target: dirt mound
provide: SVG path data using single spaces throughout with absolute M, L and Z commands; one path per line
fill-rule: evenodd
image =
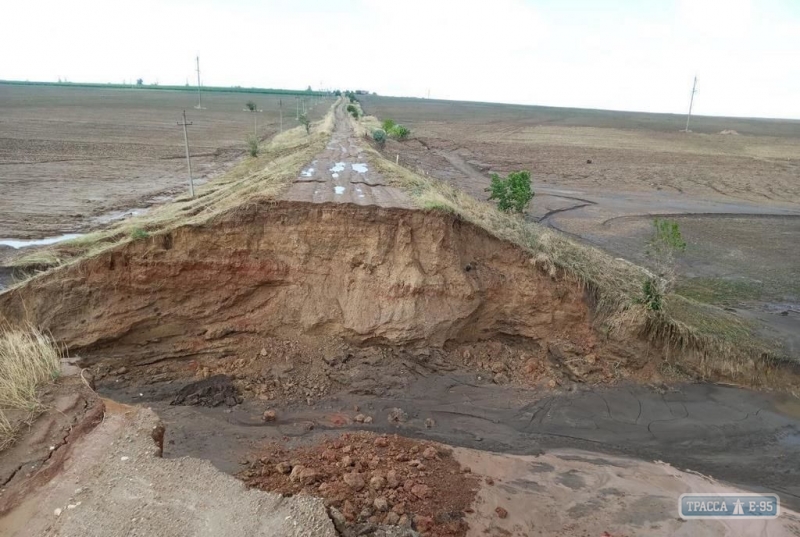
M 735 131 L 737 130 L 729 129 L 725 129 L 719 132 L 720 135 L 739 135 L 739 132 Z
M 379 436 L 366 433 L 344 435 L 313 446 L 290 449 L 280 446 L 270 446 L 261 457 L 239 476 L 250 486 L 287 495 L 302 493 L 323 497 L 331 510 L 332 518 L 339 523 L 345 535 L 364 535 L 381 525 L 412 527 L 424 535 L 449 536 L 464 536 L 468 526 L 463 519 L 477 493 L 477 480 L 453 458 L 450 450 L 437 444 L 416 441 L 396 436 Z

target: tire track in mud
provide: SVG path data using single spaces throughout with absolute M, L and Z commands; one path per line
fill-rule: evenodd
M 631 221 L 656 218 L 710 218 L 718 219 L 731 218 L 746 218 L 791 220 L 800 219 L 800 214 L 751 213 L 721 213 L 706 212 L 690 213 L 661 213 L 645 214 L 623 215 L 610 218 L 605 220 L 600 223 L 601 226 L 606 227 L 612 222 L 623 221 Z

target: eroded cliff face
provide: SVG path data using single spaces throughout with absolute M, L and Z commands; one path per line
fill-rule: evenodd
M 88 350 L 115 345 L 176 342 L 188 337 L 210 341 L 230 332 L 248 332 L 284 338 L 311 337 L 341 338 L 352 344 L 441 347 L 448 342 L 469 342 L 507 335 L 542 341 L 554 336 L 590 332 L 590 313 L 579 287 L 572 283 L 552 279 L 532 265 L 529 256 L 517 247 L 494 238 L 481 229 L 441 213 L 336 204 L 313 204 L 290 202 L 254 202 L 200 227 L 185 227 L 124 246 L 37 279 L 0 296 L 0 312 L 11 322 L 27 321 L 44 328 L 72 350 Z

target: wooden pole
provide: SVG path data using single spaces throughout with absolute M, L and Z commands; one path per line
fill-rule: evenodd
M 190 195 L 194 199 L 194 191 L 192 173 L 189 148 L 187 127 L 193 124 L 191 122 L 187 122 L 185 110 L 183 112 L 183 121 L 177 124 L 183 127 L 184 138 L 185 142 L 185 150 L 187 162 L 188 176 L 189 179 Z

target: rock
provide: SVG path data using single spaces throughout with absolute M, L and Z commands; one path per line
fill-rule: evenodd
M 296 482 L 300 481 L 300 477 L 301 473 L 306 469 L 301 465 L 294 465 L 290 473 L 290 481 L 295 482 Z
M 125 366 L 118 368 L 115 372 L 116 375 L 123 375 L 127 373 L 128 371 L 127 367 L 123 367 Z
M 494 480 L 490 477 L 486 477 L 485 481 L 487 485 L 494 485 Z
M 365 521 L 371 517 L 372 515 L 372 511 L 368 506 L 364 506 L 358 516 L 358 520 L 361 521 Z
M 557 384 L 555 380 L 551 379 L 548 383 L 548 387 L 552 389 L 556 387 Z
M 342 466 L 347 467 L 353 466 L 354 462 L 352 458 L 348 454 L 341 459 L 341 462 Z
M 423 466 L 423 464 L 419 459 L 415 459 L 408 462 L 409 466 L 417 468 L 421 466 Z
M 334 450 L 330 449 L 325 449 L 327 450 L 324 450 L 321 456 L 323 460 L 330 462 L 336 461 L 338 459 L 338 455 Z
M 430 494 L 430 489 L 427 485 L 421 484 L 416 484 L 411 489 L 411 493 L 420 499 L 427 499 Z
M 438 454 L 435 448 L 431 447 L 427 447 L 423 452 L 423 457 L 426 459 L 430 460 L 435 458 Z
M 62 509 L 60 508 L 56 508 L 54 511 L 54 516 L 58 517 L 61 515 L 62 511 Z
M 393 489 L 398 487 L 400 485 L 396 470 L 392 469 L 387 472 L 386 477 L 386 487 Z
M 388 502 L 386 498 L 382 497 L 376 497 L 373 503 L 374 508 L 379 511 L 383 512 L 388 510 Z
M 498 506 L 495 510 L 495 511 L 499 518 L 503 519 L 507 518 L 508 514 L 508 511 L 502 507 Z
M 462 470 L 463 473 L 467 474 L 472 472 L 470 467 L 464 467 Z
M 388 446 L 388 440 L 386 437 L 382 436 L 377 438 L 376 438 L 374 442 L 375 447 L 383 448 Z
M 499 385 L 506 384 L 509 382 L 509 377 L 504 373 L 497 373 L 493 378 L 494 383 Z
M 330 517 L 333 522 L 334 526 L 338 533 L 344 534 L 346 527 L 346 518 L 340 511 L 333 507 L 329 507 L 328 512 Z
M 317 471 L 313 469 L 309 468 L 304 468 L 299 474 L 298 479 L 301 484 L 305 486 L 310 485 L 314 483 L 319 479 L 319 475 Z
M 400 519 L 400 515 L 397 515 L 399 514 L 393 512 L 389 512 L 384 519 L 384 524 L 389 525 L 397 525 Z
M 492 363 L 490 368 L 492 372 L 496 374 L 499 373 L 506 371 L 506 365 L 501 362 L 495 362 L 493 363 Z
M 408 515 L 404 514 L 400 518 L 398 522 L 398 525 L 402 527 L 411 527 L 411 520 Z
M 368 461 L 367 465 L 369 469 L 374 470 L 379 466 L 380 462 L 380 458 L 376 456 L 374 457 Z
M 356 515 L 354 505 L 349 500 L 345 500 L 342 508 L 342 512 L 346 518 L 346 519 L 350 520 L 354 520 Z
M 371 477 L 370 483 L 370 487 L 372 490 L 379 491 L 383 489 L 386 485 L 386 481 L 383 477 L 379 476 Z
M 292 467 L 288 462 L 284 461 L 279 463 L 275 466 L 275 469 L 278 473 L 286 475 L 291 473 L 292 471 Z
M 434 427 L 435 425 L 435 421 L 431 418 L 426 418 L 425 423 L 424 421 L 425 427 L 429 429 Z
M 364 420 L 365 425 L 366 424 L 370 424 L 373 422 L 373 418 L 370 416 L 366 416 Z
M 395 514 L 401 515 L 405 514 L 405 504 L 401 502 L 396 504 L 392 507 L 392 512 L 397 513 Z
M 430 531 L 434 524 L 434 521 L 432 517 L 430 517 L 419 515 L 415 515 L 413 521 L 414 519 L 414 524 L 417 530 L 424 533 Z
M 352 445 L 346 445 L 342 448 L 342 452 L 347 454 L 351 452 L 352 450 Z
M 585 361 L 589 364 L 595 364 L 597 360 L 596 355 L 594 354 L 589 354 L 585 356 Z
M 359 491 L 363 489 L 365 485 L 365 481 L 363 476 L 357 472 L 352 472 L 344 475 L 343 478 L 344 482 L 352 489 L 356 491 Z
M 388 415 L 388 421 L 398 423 L 406 422 L 408 419 L 407 413 L 400 408 L 393 408 Z
M 366 417 L 364 414 L 357 414 L 354 419 L 355 421 L 359 423 L 363 423 L 365 421 Z
M 275 410 L 267 410 L 263 413 L 262 418 L 263 422 L 273 422 L 277 420 L 277 415 Z
M 263 357 L 265 357 L 267 356 L 267 352 L 266 348 L 262 348 L 260 351 L 260 355 Z

